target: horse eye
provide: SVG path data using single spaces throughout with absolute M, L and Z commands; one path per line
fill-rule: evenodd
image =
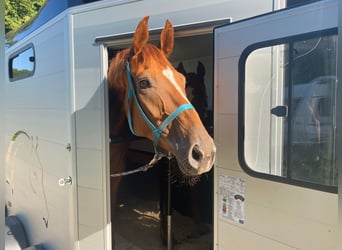
M 140 89 L 146 89 L 151 87 L 151 86 L 150 82 L 146 79 L 142 79 L 144 80 L 139 81 L 139 85 Z

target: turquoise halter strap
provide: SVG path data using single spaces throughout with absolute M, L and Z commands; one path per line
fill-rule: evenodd
M 159 126 L 160 127 L 156 127 L 147 116 L 143 110 L 139 102 L 134 89 L 129 63 L 127 60 L 126 65 L 126 71 L 128 80 L 130 87 L 128 91 L 128 121 L 129 127 L 131 131 L 134 135 L 137 135 L 133 129 L 131 113 L 130 108 L 130 100 L 133 95 L 133 100 L 134 100 L 139 111 L 143 117 L 146 123 L 151 129 L 153 133 L 154 136 L 153 143 L 155 151 L 161 134 L 164 129 L 181 113 L 186 110 L 190 109 L 194 109 L 193 105 L 189 103 L 181 105 L 168 116 Z

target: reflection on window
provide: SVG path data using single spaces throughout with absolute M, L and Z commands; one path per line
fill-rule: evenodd
M 284 43 L 256 49 L 249 54 L 245 61 L 244 104 L 244 138 L 243 155 L 246 165 L 256 172 L 273 175 L 298 182 L 309 183 L 320 186 L 337 186 L 337 170 L 335 164 L 335 137 L 336 89 L 337 81 L 336 76 L 337 34 L 327 30 L 326 35 L 316 34 L 309 38 L 301 39 L 287 39 Z
M 12 56 L 11 57 L 9 61 L 9 76 L 10 80 L 17 80 L 25 78 L 33 75 L 35 67 L 35 58 L 34 51 L 32 47 L 29 47 Z

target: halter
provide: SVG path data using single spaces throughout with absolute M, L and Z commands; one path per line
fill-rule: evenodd
M 129 127 L 131 131 L 134 135 L 137 135 L 133 129 L 131 113 L 130 108 L 130 101 L 132 96 L 140 113 L 144 119 L 146 123 L 151 129 L 153 133 L 153 138 L 154 136 L 153 143 L 155 152 L 157 152 L 156 148 L 162 132 L 179 114 L 186 110 L 190 109 L 194 109 L 193 105 L 189 103 L 188 104 L 184 104 L 180 106 L 176 109 L 157 127 L 155 126 L 147 116 L 143 110 L 136 95 L 133 84 L 130 68 L 128 60 L 126 63 L 126 70 L 128 81 L 130 85 L 130 87 L 128 91 L 128 119 Z

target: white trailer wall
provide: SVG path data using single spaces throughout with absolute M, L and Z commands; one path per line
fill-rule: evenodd
M 6 57 L 6 61 L 24 46 L 29 45 L 34 49 L 34 56 L 35 68 L 33 76 L 14 81 L 7 80 L 9 73 L 6 66 L 6 78 L 4 92 L 4 123 L 6 165 L 5 169 L 6 187 L 6 203 L 10 215 L 17 215 L 24 224 L 30 244 L 38 244 L 45 243 L 46 249 L 72 249 L 75 235 L 73 225 L 76 221 L 74 213 L 75 198 L 72 186 L 62 187 L 58 185 L 59 179 L 75 175 L 73 152 L 68 149 L 68 145 L 74 145 L 73 140 L 70 73 L 68 22 L 68 18 L 60 18 L 49 23 L 9 49 L 9 53 Z

